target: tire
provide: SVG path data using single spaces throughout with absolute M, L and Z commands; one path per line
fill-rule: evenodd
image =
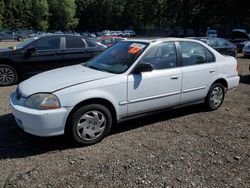
M 89 104 L 91 105 L 87 105 L 80 108 L 74 112 L 70 121 L 69 126 L 66 130 L 66 134 L 72 138 L 75 143 L 86 146 L 89 145 L 95 144 L 99 142 L 105 137 L 109 134 L 112 124 L 112 116 L 110 112 L 107 108 L 102 105 L 96 104 Z
M 0 64 L 0 86 L 7 86 L 15 84 L 18 80 L 18 76 L 16 70 L 12 67 L 8 65 L 4 64 Z
M 210 89 L 206 98 L 205 102 L 207 109 L 211 111 L 216 110 L 221 106 L 224 100 L 225 94 L 225 88 L 222 84 L 218 83 L 216 83 L 212 85 Z

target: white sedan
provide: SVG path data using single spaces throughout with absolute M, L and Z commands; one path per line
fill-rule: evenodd
M 219 108 L 223 102 L 224 96 L 227 91 L 234 89 L 238 86 L 239 80 L 236 58 L 227 56 L 223 56 L 210 47 L 203 43 L 195 40 L 174 38 L 163 38 L 165 39 L 143 40 L 133 40 L 123 41 L 111 47 L 95 58 L 86 63 L 53 70 L 35 76 L 21 83 L 15 92 L 11 94 L 10 100 L 12 112 L 19 127 L 29 133 L 40 136 L 52 136 L 64 134 L 70 135 L 73 140 L 83 145 L 88 145 L 96 143 L 102 140 L 109 133 L 112 126 L 117 122 L 147 114 L 147 113 L 173 107 L 201 103 L 205 103 L 208 109 L 215 110 Z

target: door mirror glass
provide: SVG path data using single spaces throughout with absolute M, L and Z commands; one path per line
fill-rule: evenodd
M 143 62 L 139 64 L 135 67 L 135 68 L 133 72 L 133 74 L 139 74 L 143 72 L 149 72 L 153 71 L 153 66 L 149 63 Z

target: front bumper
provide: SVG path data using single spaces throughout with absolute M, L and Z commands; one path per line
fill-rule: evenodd
M 41 136 L 44 137 L 60 135 L 64 134 L 64 129 L 67 116 L 72 108 L 63 108 L 52 110 L 39 110 L 27 108 L 20 104 L 20 101 L 17 100 L 15 92 L 11 94 L 10 102 L 11 110 L 19 127 L 23 129 L 24 131 L 37 136 Z

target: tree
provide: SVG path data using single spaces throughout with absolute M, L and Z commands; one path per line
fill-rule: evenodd
M 2 23 L 4 11 L 4 1 L 2 0 L 0 0 L 0 28 L 2 28 Z
M 47 1 L 48 0 L 33 0 L 32 3 L 32 16 L 31 20 L 32 28 L 33 28 L 37 30 L 43 31 L 47 30 L 49 25 L 48 25 L 49 7 Z
M 25 28 L 29 29 L 30 27 L 31 29 L 30 20 L 32 13 L 31 8 L 31 4 L 32 0 L 10 0 L 5 2 L 6 7 L 5 5 L 4 20 L 4 26 L 11 29 Z
M 77 26 L 78 22 L 78 19 L 75 17 L 76 13 L 76 7 L 75 0 L 50 0 L 49 3 L 49 10 L 50 14 L 49 19 L 50 26 L 52 29 L 61 30 L 68 30 L 73 29 Z

